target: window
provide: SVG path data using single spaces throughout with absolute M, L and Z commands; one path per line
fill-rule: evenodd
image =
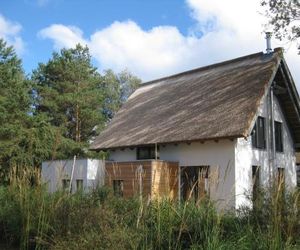
M 143 147 L 138 147 L 137 150 L 137 160 L 154 159 L 156 158 L 155 155 L 155 146 L 147 146 Z M 159 151 L 159 147 L 157 147 L 158 152 Z M 159 159 L 159 155 L 157 158 L 158 159 Z
M 181 197 L 183 200 L 187 200 L 192 199 L 196 201 L 197 201 L 209 196 L 209 166 L 185 166 L 180 169 L 181 175 L 180 179 L 181 185 Z
M 252 198 L 253 202 L 257 201 L 257 200 L 259 193 L 260 174 L 260 170 L 258 166 L 252 166 L 252 185 L 253 183 Z
M 253 147 L 261 149 L 265 149 L 266 147 L 265 129 L 265 119 L 266 118 L 258 116 L 257 120 L 252 131 L 252 143 Z
M 282 131 L 282 123 L 280 122 L 275 121 L 275 147 L 277 152 L 283 152 L 283 148 Z
M 63 190 L 68 190 L 70 186 L 70 180 L 68 179 L 62 179 L 62 186 Z
M 83 189 L 83 180 L 81 179 L 77 179 L 76 182 L 76 190 L 78 191 L 82 191 Z
M 124 185 L 124 181 L 122 180 L 113 180 L 113 185 L 114 195 L 118 196 L 123 197 Z

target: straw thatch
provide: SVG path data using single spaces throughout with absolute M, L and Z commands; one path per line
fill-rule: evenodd
M 249 136 L 249 129 L 255 116 L 257 109 L 277 70 L 282 58 L 282 53 L 280 49 L 276 49 L 272 54 L 268 55 L 261 53 L 254 54 L 217 64 L 193 70 L 172 76 L 160 79 L 144 84 L 134 92 L 127 102 L 123 106 L 103 132 L 97 137 L 91 146 L 94 150 L 124 147 L 131 147 L 139 145 L 173 143 L 178 142 L 201 141 L 213 139 L 244 137 Z

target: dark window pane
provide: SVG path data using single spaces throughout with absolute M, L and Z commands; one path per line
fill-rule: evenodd
M 155 159 L 155 147 L 150 147 L 149 149 L 150 153 L 149 151 L 150 155 L 150 159 Z
M 70 186 L 70 180 L 68 179 L 63 179 L 62 182 L 62 186 L 63 190 L 68 190 Z
M 265 129 L 265 118 L 261 117 L 258 117 L 251 134 L 252 139 L 252 143 L 253 147 L 263 149 L 267 148 L 266 147 Z
M 155 146 L 147 146 L 143 147 L 138 147 L 137 150 L 137 159 L 140 160 L 151 159 L 155 159 Z M 157 147 L 158 152 L 159 151 L 159 147 Z M 160 158 L 158 157 L 157 157 L 158 159 Z
M 253 128 L 251 136 L 252 136 L 252 146 L 257 148 L 257 131 L 256 124 L 255 122 L 254 128 Z
M 262 117 L 258 117 L 257 124 L 257 147 L 263 149 L 265 148 L 265 119 Z
M 254 203 L 257 199 L 258 198 L 260 177 L 259 167 L 257 166 L 252 166 L 252 184 L 253 186 L 252 197 Z
M 275 121 L 275 147 L 277 152 L 283 152 L 283 148 L 282 131 L 282 123 Z
M 83 180 L 81 179 L 77 179 L 76 182 L 76 190 L 79 191 L 83 190 Z
M 149 148 L 145 147 L 140 147 L 142 148 L 138 148 L 138 157 L 136 158 L 141 159 L 150 159 L 149 150 Z
M 123 197 L 124 185 L 123 180 L 113 180 L 113 186 L 114 194 L 117 196 Z
M 209 196 L 209 166 L 189 166 L 185 167 L 181 167 L 181 181 L 180 179 L 181 185 L 181 197 L 183 200 L 187 200 L 192 199 L 196 201 L 200 200 L 207 196 Z

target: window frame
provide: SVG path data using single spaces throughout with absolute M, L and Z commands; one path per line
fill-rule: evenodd
M 151 146 L 143 146 L 137 147 L 136 154 L 136 159 L 139 160 L 154 160 L 156 158 L 155 153 L 155 145 Z M 144 150 L 148 151 L 146 152 L 146 156 L 142 157 L 141 155 L 141 151 L 143 150 Z M 159 159 L 159 146 L 157 146 L 157 159 Z
M 83 179 L 76 179 L 76 191 L 82 191 L 84 188 L 83 183 Z M 79 185 L 77 184 L 81 183 L 81 187 L 79 187 Z
M 263 150 L 266 149 L 266 121 L 265 117 L 259 116 L 258 116 L 253 128 L 251 135 L 252 145 L 252 147 Z M 260 124 L 262 124 L 262 129 L 260 129 Z
M 278 152 L 282 153 L 284 151 L 283 142 L 283 123 L 278 121 L 274 121 L 275 138 L 275 148 L 276 152 Z
M 70 179 L 65 178 L 63 179 L 62 180 L 62 189 L 66 191 L 69 189 L 70 185 Z
M 118 180 L 113 180 L 113 189 L 114 195 L 119 197 L 123 197 L 124 193 L 124 180 L 116 179 Z
M 191 198 L 196 201 L 203 199 L 205 197 L 210 197 L 210 172 L 211 166 L 209 165 L 195 165 L 193 166 L 180 166 L 180 175 L 179 175 L 181 185 L 180 186 L 180 199 L 183 200 L 187 200 Z
M 260 183 L 260 166 L 254 165 L 252 165 L 252 201 L 255 202 L 257 201 L 259 195 Z

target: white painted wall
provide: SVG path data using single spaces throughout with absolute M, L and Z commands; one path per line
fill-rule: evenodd
M 109 160 L 112 161 L 133 161 L 137 160 L 137 157 L 136 148 L 131 149 L 127 148 L 121 150 L 119 149 L 109 151 Z
M 83 180 L 83 184 L 84 190 L 89 190 L 87 189 L 93 188 L 99 185 L 104 185 L 104 164 L 102 160 L 84 159 L 80 159 L 76 160 L 74 170 L 72 185 L 72 191 L 76 193 L 76 180 Z M 59 160 L 57 161 L 48 161 L 42 163 L 42 179 L 44 183 L 47 183 L 49 192 L 54 192 L 62 188 L 62 179 L 71 179 L 71 175 L 73 163 L 73 160 Z
M 240 137 L 238 140 L 235 149 L 235 163 L 236 203 L 236 208 L 245 205 L 252 206 L 246 196 L 252 194 L 252 166 L 260 166 L 260 175 L 261 185 L 266 187 L 269 182 L 269 173 L 273 174 L 277 174 L 277 168 L 280 167 L 285 168 L 285 181 L 287 188 L 296 187 L 296 177 L 295 154 L 293 145 L 293 141 L 279 103 L 277 98 L 274 95 L 274 120 L 277 121 L 282 122 L 283 126 L 283 145 L 284 149 L 282 153 L 277 152 L 274 164 L 274 169 L 272 169 L 272 161 L 270 160 L 272 155 L 271 146 L 270 116 L 271 112 L 270 105 L 270 95 L 267 95 L 264 99 L 257 113 L 257 116 L 261 116 L 266 118 L 266 149 L 262 150 L 253 148 L 252 145 L 251 136 L 245 139 Z
M 194 142 L 189 145 L 185 143 L 181 143 L 177 145 L 171 144 L 160 146 L 159 155 L 161 160 L 179 162 L 179 166 L 210 166 L 211 179 L 210 188 L 210 195 L 211 199 L 217 202 L 219 208 L 233 208 L 235 203 L 234 198 L 234 163 L 235 157 L 234 155 L 235 141 L 225 140 L 221 140 L 217 142 L 211 141 L 203 143 L 198 142 Z M 125 149 L 123 150 L 118 150 L 110 151 L 110 160 L 119 161 L 136 161 L 136 149 Z
M 196 142 L 190 143 L 192 144 L 181 143 L 177 145 L 170 144 L 160 148 L 160 159 L 162 160 L 179 162 L 179 166 L 210 166 L 210 198 L 217 203 L 217 207 L 220 209 L 228 209 L 234 207 L 235 200 L 234 195 L 234 179 L 235 181 L 234 172 L 234 150 L 235 142 L 228 140 L 221 140 L 217 142 L 209 141 L 204 143 Z

